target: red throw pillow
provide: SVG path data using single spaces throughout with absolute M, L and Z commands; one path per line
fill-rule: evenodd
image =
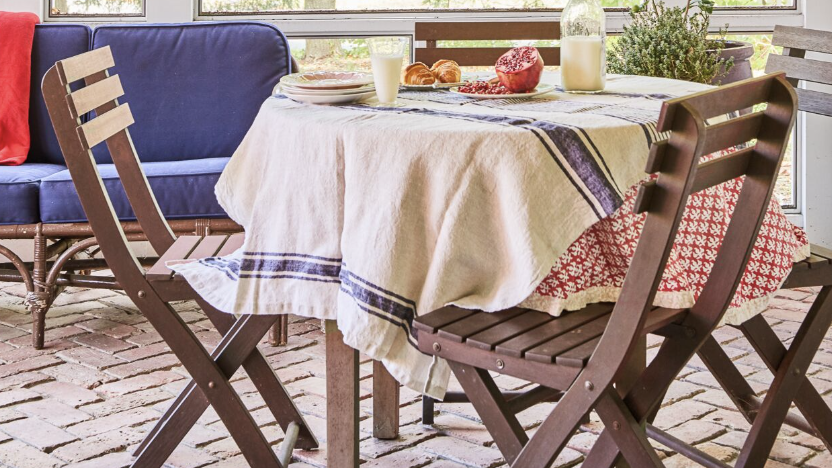
M 18 13 L 0 12 L 0 73 L 0 165 L 18 165 L 23 163 L 28 155 L 30 140 L 28 120 L 30 91 L 32 46 L 35 26 L 39 21 L 38 16 L 32 13 Z

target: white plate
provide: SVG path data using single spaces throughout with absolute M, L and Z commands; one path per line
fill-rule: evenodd
M 297 95 L 324 96 L 338 96 L 352 94 L 360 94 L 375 90 L 374 85 L 370 84 L 362 86 L 358 88 L 348 89 L 316 89 L 298 88 L 280 83 L 279 86 L 278 92 L 290 93 Z
M 327 89 L 331 90 L 356 88 L 373 82 L 373 77 L 371 73 L 346 71 L 319 71 L 315 72 L 296 73 L 285 76 L 281 78 L 280 82 L 292 87 L 310 89 Z
M 554 90 L 556 86 L 549 84 L 541 83 L 536 87 L 534 91 L 527 93 L 497 94 L 492 95 L 490 94 L 475 94 L 458 92 L 459 87 L 450 88 L 450 92 L 475 99 L 518 99 L 529 98 L 548 93 Z
M 475 76 L 471 75 L 463 74 L 461 82 L 453 83 L 441 83 L 437 82 L 433 84 L 421 85 L 402 84 L 401 86 L 405 89 L 412 90 L 423 90 L 444 89 L 448 89 L 461 86 L 467 82 L 475 79 Z
M 357 93 L 337 95 L 321 95 L 295 94 L 284 91 L 284 94 L 291 99 L 300 102 L 315 104 L 344 104 L 356 102 L 375 95 L 375 90 L 372 90 L 361 93 Z

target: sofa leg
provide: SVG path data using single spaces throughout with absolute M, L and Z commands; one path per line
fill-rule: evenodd
M 32 313 L 33 321 L 32 327 L 33 347 L 36 349 L 42 349 L 44 345 L 45 325 L 45 316 L 54 298 L 52 289 L 46 284 L 47 270 L 47 242 L 46 238 L 42 233 L 42 225 L 39 224 L 36 229 L 34 240 L 34 244 L 32 278 L 34 289 L 28 293 L 25 301 L 27 309 Z
M 280 316 L 277 322 L 271 328 L 268 335 L 268 341 L 271 346 L 286 346 L 288 342 L 288 315 L 285 314 Z

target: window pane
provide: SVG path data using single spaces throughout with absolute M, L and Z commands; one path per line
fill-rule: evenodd
M 735 8 L 740 7 L 763 8 L 790 8 L 795 6 L 795 0 L 715 0 L 715 5 L 718 7 Z
M 143 0 L 50 0 L 50 16 L 142 16 L 144 8 L 143 4 Z
M 202 13 L 257 13 L 266 12 L 331 10 L 340 11 L 408 10 L 480 10 L 484 11 L 493 10 L 553 9 L 564 7 L 568 0 L 201 0 L 200 8 Z M 641 0 L 601 0 L 601 4 L 606 8 L 628 7 L 641 3 Z
M 293 57 L 297 61 L 301 71 L 336 70 L 361 71 L 370 71 L 371 67 L 368 46 L 365 38 L 353 38 L 299 39 L 291 38 L 289 42 Z M 408 46 L 405 51 L 404 64 L 410 64 L 410 47 Z

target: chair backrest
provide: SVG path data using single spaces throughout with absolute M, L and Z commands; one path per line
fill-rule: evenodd
M 782 55 L 773 54 L 769 56 L 766 66 L 766 73 L 784 71 L 791 83 L 796 87 L 800 80 L 832 85 L 832 62 L 809 59 L 805 58 L 807 52 L 814 52 L 832 54 L 832 32 L 785 26 L 776 26 L 772 41 L 772 45 L 784 47 Z M 799 110 L 832 117 L 832 93 L 803 89 L 796 89 L 799 101 Z
M 437 47 L 437 41 L 540 40 L 560 40 L 560 22 L 546 21 L 544 22 L 514 22 L 488 23 L 466 22 L 416 22 L 415 27 L 415 38 L 416 44 L 414 61 L 425 63 L 429 66 L 440 59 L 450 59 L 455 61 L 461 66 L 493 66 L 501 55 L 508 51 L 510 47 L 469 48 L 463 47 Z M 560 65 L 560 47 L 537 47 L 546 65 Z M 422 42 L 426 43 L 424 47 L 420 46 Z
M 604 334 L 593 358 L 605 362 L 622 362 L 615 373 L 623 372 L 627 363 L 620 358 L 630 355 L 638 337 L 642 335 L 646 315 L 651 309 L 690 194 L 744 176 L 741 192 L 709 278 L 688 317 L 706 333 L 713 329 L 727 309 L 740 282 L 768 207 L 796 113 L 796 94 L 783 73 L 747 80 L 664 102 L 657 128 L 659 132 L 669 132 L 669 137 L 652 145 L 646 169 L 647 173 L 658 173 L 658 178 L 641 186 L 634 211 L 647 213 L 644 227 L 633 259 L 607 329 L 616 332 Z M 764 104 L 766 108 L 733 118 L 741 110 Z M 726 150 L 733 151 L 700 164 L 700 158 Z M 719 123 L 708 124 L 709 119 Z
M 104 47 L 73 57 L 58 61 L 44 76 L 42 86 L 44 100 L 69 171 L 94 234 L 107 261 L 117 280 L 127 290 L 125 281 L 144 282 L 144 271 L 129 247 L 126 237 L 98 172 L 92 149 L 101 143 L 106 142 L 130 203 L 145 234 L 157 253 L 162 254 L 174 243 L 175 237 L 160 210 L 143 171 L 127 128 L 134 123 L 129 104 L 120 104 L 118 100 L 124 93 L 120 77 L 116 75 L 110 76 L 108 70 L 115 65 L 110 48 Z M 82 79 L 86 86 L 75 91 L 69 87 Z M 96 116 L 83 123 L 81 117 L 94 110 Z

